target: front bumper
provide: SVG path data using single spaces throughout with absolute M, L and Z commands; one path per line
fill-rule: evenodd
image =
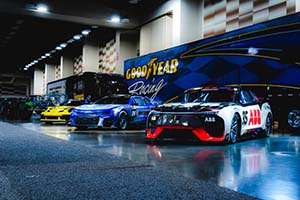
M 225 130 L 224 127 L 224 120 L 216 114 L 208 113 L 156 113 L 152 115 L 149 115 L 147 123 L 146 135 L 146 139 L 176 138 L 186 139 L 194 137 L 200 141 L 206 141 L 217 142 L 224 141 Z
M 41 115 L 40 121 L 43 122 L 68 122 L 70 116 L 68 115 L 55 116 L 53 115 Z
M 102 117 L 100 116 L 72 116 L 70 126 L 82 127 L 101 128 L 116 128 L 116 119 L 109 116 Z

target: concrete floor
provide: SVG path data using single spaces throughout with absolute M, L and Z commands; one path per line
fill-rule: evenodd
M 151 145 L 144 143 L 144 130 L 117 131 L 111 130 L 93 130 L 77 131 L 76 129 L 57 124 L 53 125 L 46 125 L 38 123 L 18 123 L 18 125 L 28 129 L 39 131 L 47 135 L 74 142 L 78 142 L 87 146 L 100 149 L 111 154 L 127 158 L 134 161 L 139 161 L 172 171 L 187 177 L 203 180 L 227 188 L 262 199 L 283 200 L 293 200 L 300 199 L 300 137 L 288 135 L 274 134 L 269 138 L 246 140 L 233 145 L 205 145 L 169 142 L 160 143 L 155 145 Z

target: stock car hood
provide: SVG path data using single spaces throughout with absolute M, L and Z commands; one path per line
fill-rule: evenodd
M 109 110 L 120 107 L 121 106 L 123 105 L 113 104 L 104 104 L 106 105 L 98 104 L 93 104 L 91 105 L 84 105 L 76 107 L 75 110 L 82 111 L 94 111 L 105 110 Z
M 69 113 L 70 109 L 74 107 L 72 106 L 57 106 L 55 107 L 49 107 L 45 110 L 47 111 L 42 112 L 42 114 L 59 114 L 63 112 L 64 113 Z
M 198 102 L 194 103 L 170 103 L 157 106 L 155 110 L 159 111 L 172 112 L 192 112 L 211 111 L 216 111 L 221 109 L 227 106 L 234 105 L 234 103 L 228 102 L 215 102 L 209 103 L 205 102 L 201 103 Z

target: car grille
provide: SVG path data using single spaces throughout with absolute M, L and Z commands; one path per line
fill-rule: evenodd
M 81 118 L 83 117 L 78 118 L 80 117 L 75 117 L 75 124 L 78 125 L 90 125 L 97 126 L 99 121 L 99 117 Z
M 187 126 L 191 126 L 195 128 L 201 127 L 202 125 L 202 120 L 201 120 L 199 115 L 192 115 L 168 114 L 164 114 L 166 115 L 161 115 L 158 120 L 159 125 L 167 125 L 175 126 L 173 125 Z

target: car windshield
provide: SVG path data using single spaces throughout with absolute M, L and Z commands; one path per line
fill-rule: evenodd
M 95 104 L 128 104 L 129 98 L 130 97 L 122 96 L 108 96 L 104 97 L 94 103 Z
M 234 91 L 232 90 L 199 90 L 201 91 L 196 91 L 190 92 L 185 94 L 185 99 L 184 97 L 185 102 L 232 102 L 234 97 Z

